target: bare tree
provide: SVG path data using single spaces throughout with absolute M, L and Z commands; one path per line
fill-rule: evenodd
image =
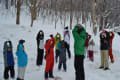
M 17 13 L 16 20 L 16 24 L 20 24 L 20 14 L 21 4 L 21 0 L 17 0 Z
M 8 8 L 8 0 L 5 0 L 5 6 L 7 10 Z
M 11 0 L 11 6 L 15 5 L 14 4 L 14 0 Z
M 38 10 L 39 11 L 41 0 L 29 0 L 29 2 L 27 2 L 27 4 L 30 10 L 31 16 L 31 28 L 33 25 L 35 19 L 36 21 L 37 15 Z
M 72 23 L 73 13 L 72 9 L 73 11 L 72 7 L 73 9 L 72 4 L 72 0 L 70 2 L 70 29 L 72 29 Z

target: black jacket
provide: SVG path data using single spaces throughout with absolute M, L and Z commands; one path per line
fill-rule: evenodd
M 40 40 L 44 40 L 44 33 L 41 29 L 41 32 L 40 30 L 36 37 L 37 42 L 37 46 L 38 48 L 40 44 Z M 40 34 L 41 33 L 43 34 Z
M 107 35 L 103 37 L 105 38 L 102 38 L 103 33 L 100 34 L 100 49 L 103 50 L 109 50 L 110 48 L 110 36 L 108 32 L 107 31 L 103 34 Z

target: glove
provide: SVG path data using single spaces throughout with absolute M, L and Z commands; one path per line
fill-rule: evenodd
M 77 31 L 77 32 L 79 35 L 82 30 L 82 28 L 79 28 Z
M 50 49 L 48 49 L 48 55 L 50 53 Z

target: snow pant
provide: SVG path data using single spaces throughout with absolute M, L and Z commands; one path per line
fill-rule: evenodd
M 58 67 L 58 68 L 60 71 L 63 64 L 63 68 L 65 72 L 67 68 L 66 64 L 66 60 L 65 62 L 59 62 Z
M 43 61 L 44 51 L 44 49 L 38 49 L 37 59 L 36 64 L 37 66 L 42 65 Z
M 56 51 L 56 55 L 55 58 L 57 64 L 58 60 L 58 59 L 60 52 L 57 48 L 56 50 L 55 53 Z
M 114 60 L 112 52 L 112 47 L 109 51 L 109 55 L 112 63 L 113 61 L 114 63 Z
M 75 74 L 76 78 L 75 80 L 85 80 L 84 66 L 84 55 L 75 55 L 74 66 L 75 70 Z
M 89 60 L 94 61 L 94 54 L 93 50 L 88 50 Z
M 18 67 L 18 75 L 17 80 L 24 80 L 25 73 L 26 67 Z
M 108 59 L 108 50 L 101 50 L 101 67 L 108 68 L 109 68 Z
M 46 62 L 45 75 L 45 80 L 47 77 L 48 79 L 48 74 L 50 78 L 51 77 L 53 77 L 53 70 L 54 64 L 54 60 L 51 60 L 47 59 L 49 60 L 45 59 L 48 60 Z
M 71 58 L 70 46 L 70 45 L 66 43 L 66 47 L 68 54 L 69 58 Z
M 15 76 L 14 66 L 8 66 L 10 67 L 5 67 L 4 74 L 4 79 L 8 79 L 9 77 L 9 70 L 10 72 L 11 79 L 12 78 L 16 77 Z

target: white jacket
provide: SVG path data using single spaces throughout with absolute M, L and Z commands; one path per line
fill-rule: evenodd
M 64 32 L 64 41 L 68 43 L 66 44 L 70 44 L 70 31 L 65 29 Z M 65 35 L 66 31 L 68 31 L 67 35 L 66 33 Z
M 44 49 L 44 40 L 40 40 L 39 48 L 42 49 Z

